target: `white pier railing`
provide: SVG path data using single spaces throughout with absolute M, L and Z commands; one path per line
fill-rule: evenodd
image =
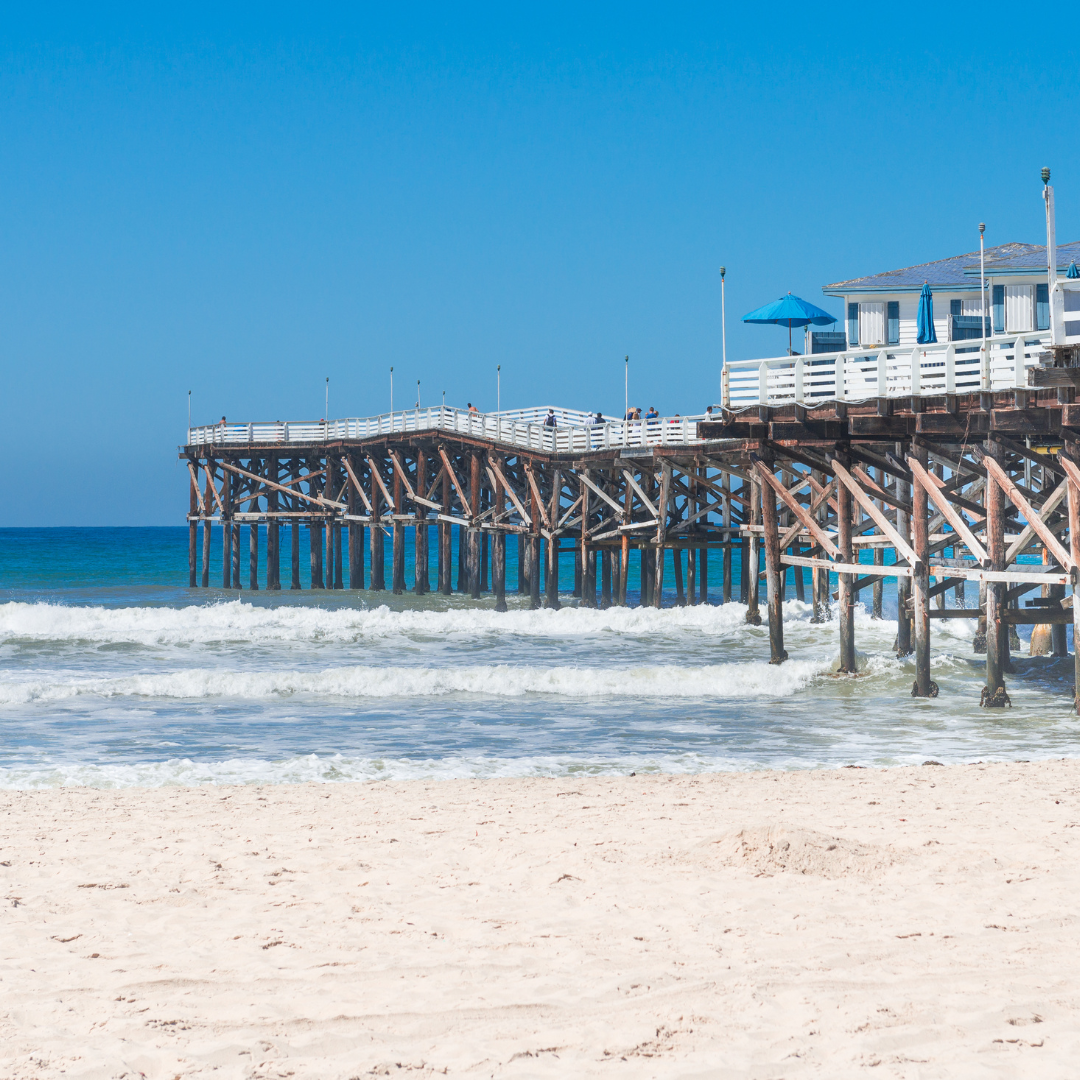
M 372 417 L 317 421 L 288 421 L 211 424 L 188 429 L 187 446 L 311 445 L 437 430 L 476 437 L 511 446 L 545 452 L 571 453 L 606 448 L 698 443 L 697 422 L 706 416 L 663 417 L 650 420 L 630 421 L 552 406 L 556 426 L 547 425 L 548 406 L 497 413 L 480 413 L 442 406 L 427 408 L 403 410 Z
M 1048 331 L 907 347 L 892 346 L 756 360 L 729 361 L 722 375 L 722 406 L 729 408 L 797 403 L 811 406 L 829 401 L 856 402 L 875 398 L 995 391 L 1027 387 L 1027 370 L 1039 365 L 1039 356 L 1051 343 Z

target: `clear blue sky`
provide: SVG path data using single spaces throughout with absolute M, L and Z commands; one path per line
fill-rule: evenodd
M 620 5 L 178 6 L 171 12 L 85 5 L 7 7 L 0 31 L 0 448 L 4 467 L 0 525 L 182 524 L 188 500 L 175 448 L 183 439 L 189 388 L 195 420 L 320 418 L 327 375 L 333 415 L 368 415 L 388 408 L 388 367 L 394 364 L 398 404 L 412 401 L 420 378 L 423 400 L 495 408 L 495 364 L 503 364 L 503 407 L 546 402 L 621 412 L 623 355 L 631 355 L 631 401 L 687 414 L 718 398 L 720 363 L 719 265 L 728 267 L 728 356 L 776 355 L 786 347 L 786 331 L 740 325 L 738 316 L 789 290 L 840 314 L 821 284 L 973 250 L 982 219 L 989 243 L 1044 239 L 1039 167 L 1054 169 L 1060 241 L 1080 240 L 1080 145 L 1077 141 L 1077 16 L 1068 5 L 1025 13 L 993 5 Z

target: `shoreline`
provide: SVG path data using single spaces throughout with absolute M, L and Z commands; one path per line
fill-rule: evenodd
M 0 877 L 7 902 L 0 986 L 0 1074 L 15 1077 L 348 1077 L 368 1075 L 565 1076 L 844 1076 L 882 1065 L 880 1076 L 1066 1075 L 1077 1052 L 1073 958 L 1080 943 L 1080 921 L 1071 913 L 1080 880 L 1080 760 L 1024 763 L 583 778 L 462 780 L 104 790 L 81 788 L 0 792 Z

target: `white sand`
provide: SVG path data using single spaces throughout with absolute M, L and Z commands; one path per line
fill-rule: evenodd
M 338 1077 L 447 1075 L 513 1077 L 1063 1077 L 1080 1075 L 1080 762 L 703 776 L 104 791 L 77 789 L 0 794 L 0 1071 L 6 1077 Z

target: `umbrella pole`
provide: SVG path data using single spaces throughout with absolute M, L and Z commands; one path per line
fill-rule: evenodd
M 790 318 L 788 321 L 789 327 L 789 357 L 792 352 L 792 326 Z

